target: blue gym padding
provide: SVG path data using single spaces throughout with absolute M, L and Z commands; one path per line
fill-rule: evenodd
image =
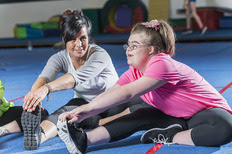
M 22 96 L 24 96 L 29 92 L 32 85 L 40 73 L 51 55 L 59 51 L 60 50 L 55 50 L 51 47 L 34 47 L 30 53 L 27 48 L 21 47 L 23 48 L 6 48 L 0 49 L 0 77 L 5 87 L 5 97 L 8 101 L 13 100 L 16 106 L 24 104 Z M 209 43 L 176 43 L 176 52 L 173 58 L 187 64 L 197 71 L 211 84 L 219 91 L 232 82 L 232 42 L 213 42 Z M 59 137 L 53 138 L 41 144 L 37 151 L 26 151 L 23 147 L 23 133 L 16 133 L 0 137 L 0 153 L 10 153 L 27 154 L 36 153 L 45 154 L 69 153 L 65 145 Z M 125 139 L 120 141 L 88 147 L 87 152 L 89 154 L 144 154 L 155 144 L 140 144 L 140 137 L 144 131 L 140 131 Z M 183 145 L 163 145 L 157 152 L 157 154 L 207 154 L 211 153 L 218 154 L 229 154 L 232 150 L 232 142 L 220 147 L 198 147 Z M 120 75 L 129 68 L 128 67 L 125 52 L 121 44 L 100 44 L 100 46 L 106 49 L 112 58 L 115 67 L 119 75 Z M 43 105 L 50 113 L 54 111 L 73 97 L 73 90 L 70 89 L 50 94 L 50 101 L 43 100 Z M 231 95 L 232 91 L 232 87 L 228 87 L 222 94 L 228 102 L 232 108 L 232 99 Z
M 223 28 L 221 29 L 226 28 L 232 29 L 232 17 L 222 17 L 220 20 L 219 26 L 221 27 L 219 28 Z
M 204 41 L 231 41 L 232 39 L 232 28 L 224 28 L 226 29 L 212 30 L 207 30 L 205 34 L 201 36 L 200 31 L 196 30 L 194 30 L 192 34 L 184 35 L 180 34 L 184 31 L 177 30 L 179 31 L 176 31 L 176 38 L 177 42 L 183 42 Z M 4 38 L 0 39 L 0 48 L 15 47 L 21 47 L 26 46 L 28 45 L 28 41 L 31 41 L 34 46 L 52 46 L 56 43 L 61 41 L 61 37 L 45 37 L 43 38 L 18 39 L 14 38 Z M 113 44 L 121 44 L 126 43 L 129 36 L 129 33 L 117 33 L 113 34 L 109 33 L 103 33 L 101 34 L 94 34 L 93 33 L 92 38 L 96 43 Z
M 115 18 L 116 26 L 120 28 L 126 28 L 131 26 L 132 18 L 132 9 L 126 6 L 120 6 L 116 8 Z
M 28 38 L 43 38 L 44 37 L 43 33 L 44 32 L 40 29 L 26 28 L 27 39 Z
M 232 28 L 227 28 L 229 29 L 212 30 L 207 30 L 205 34 L 204 35 L 200 35 L 200 30 L 193 30 L 193 33 L 185 35 L 182 34 L 183 31 L 178 30 L 177 32 L 176 30 L 176 37 L 178 42 L 183 42 L 204 41 L 231 41 L 232 39 Z

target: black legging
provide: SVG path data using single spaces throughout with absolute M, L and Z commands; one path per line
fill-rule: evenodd
M 184 130 L 192 129 L 191 133 L 191 137 L 193 141 L 196 146 L 209 146 L 216 147 L 228 143 L 232 141 L 232 115 L 227 111 L 223 109 L 219 108 L 213 108 L 201 111 L 193 116 L 193 117 L 187 120 L 180 118 L 173 117 L 165 114 L 159 110 L 153 107 L 149 107 L 145 108 L 139 109 L 132 113 L 119 118 L 104 125 L 104 126 L 108 131 L 111 137 L 110 142 L 116 141 L 127 137 L 138 131 L 143 130 L 147 130 L 153 128 L 165 128 L 173 124 L 180 124 Z
M 93 116 L 84 120 L 78 124 L 78 127 L 80 127 L 84 129 L 92 129 L 97 127 L 99 123 L 99 120 L 107 117 L 115 115 L 123 111 L 128 108 L 129 108 L 130 112 L 133 112 L 138 109 L 141 108 L 149 106 L 151 106 L 146 103 L 140 98 L 138 98 L 134 100 L 120 105 L 112 108 L 98 115 Z M 54 123 L 55 124 L 57 123 L 59 115 L 65 112 L 70 111 L 78 107 L 79 106 L 90 103 L 81 98 L 72 98 L 68 103 L 57 110 L 48 116 L 46 119 Z
M 79 127 L 83 128 L 84 129 L 91 129 L 97 127 L 100 119 L 115 115 L 123 111 L 127 108 L 129 108 L 131 113 L 132 112 L 136 110 L 136 109 L 141 108 L 145 106 L 150 106 L 141 99 L 139 98 L 124 104 L 117 106 L 106 111 L 100 114 L 89 118 L 80 123 Z M 75 108 L 84 104 L 85 104 L 89 103 L 83 99 L 79 98 L 76 98 L 72 99 L 64 106 L 54 112 L 50 115 L 48 115 L 48 113 L 46 109 L 45 110 L 41 110 L 41 122 L 44 120 L 48 120 L 52 122 L 56 125 L 58 118 L 59 115 L 64 112 L 69 111 L 67 108 L 71 107 L 71 109 Z M 0 118 L 0 126 L 6 125 L 7 124 L 15 120 L 18 124 L 22 132 L 23 130 L 21 123 L 21 116 L 23 111 L 22 106 L 13 106 L 15 107 L 10 107 L 9 110 L 4 113 Z
M 187 121 L 189 129 L 193 128 L 191 133 L 191 137 L 193 141 L 196 146 L 204 146 L 217 147 L 230 142 L 232 141 L 232 115 L 227 111 L 223 109 L 219 108 L 210 108 L 212 109 L 203 110 L 196 114 L 191 118 Z
M 15 107 L 10 107 L 0 118 L 0 126 L 3 126 L 15 120 L 16 120 L 16 121 L 18 124 L 22 132 L 23 130 L 21 123 L 21 117 L 23 110 L 22 106 L 13 106 Z M 45 119 L 45 118 L 48 114 L 47 110 L 42 110 L 41 113 L 41 121 Z
M 127 137 L 138 131 L 143 130 L 147 130 L 153 128 L 165 128 L 173 124 L 179 124 L 185 129 L 187 129 L 187 125 L 186 121 L 182 118 L 178 118 L 170 116 L 165 114 L 159 110 L 153 107 L 145 107 L 134 111 L 134 112 L 119 118 L 108 123 L 103 126 L 108 130 L 108 131 L 111 137 L 110 143 L 111 142 L 116 141 Z

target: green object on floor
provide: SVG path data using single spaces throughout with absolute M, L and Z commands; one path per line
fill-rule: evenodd
M 4 112 L 6 112 L 9 108 L 14 106 L 15 105 L 11 102 L 9 102 L 3 97 L 4 95 L 4 91 L 5 89 L 3 84 L 1 80 L 0 81 L 0 100 L 1 98 L 0 103 L 0 118 L 2 116 Z

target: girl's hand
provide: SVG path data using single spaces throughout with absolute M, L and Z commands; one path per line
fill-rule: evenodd
M 65 112 L 59 115 L 58 119 L 63 122 L 67 120 L 65 119 L 72 119 L 74 117 L 74 113 L 73 115 L 72 111 L 68 112 Z
M 74 123 L 72 122 L 78 123 L 87 118 L 91 116 L 91 113 L 87 110 L 86 110 L 85 106 L 87 105 L 83 105 L 81 106 L 76 108 L 69 112 L 62 113 L 59 117 L 59 120 L 63 122 L 64 121 L 67 119 L 68 119 L 68 123 Z

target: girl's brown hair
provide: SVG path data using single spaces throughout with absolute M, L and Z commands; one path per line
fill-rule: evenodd
M 139 23 L 134 26 L 131 31 L 131 34 L 140 33 L 145 33 L 147 37 L 145 38 L 147 38 L 143 43 L 148 45 L 151 46 L 156 46 L 156 54 L 160 53 L 164 53 L 168 54 L 172 57 L 174 55 L 175 51 L 175 36 L 174 32 L 172 28 L 166 21 L 160 20 L 158 25 L 157 26 L 152 28 L 150 27 L 146 27 L 144 23 Z

